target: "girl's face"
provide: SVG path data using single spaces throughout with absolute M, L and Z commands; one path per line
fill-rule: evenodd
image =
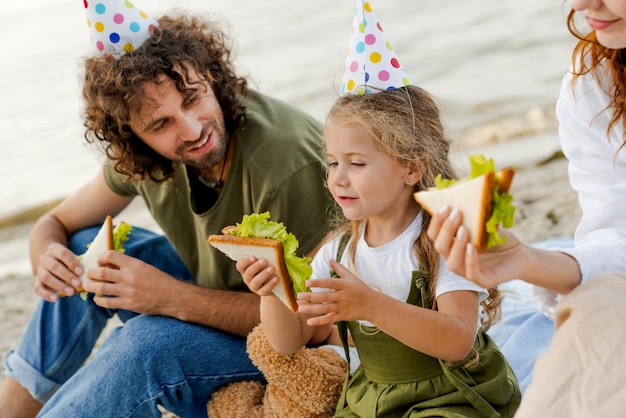
M 595 30 L 598 42 L 607 48 L 616 49 L 626 48 L 626 1 L 622 0 L 572 0 L 572 8 L 577 11 L 584 12 L 590 27 Z
M 404 211 L 409 206 L 408 202 L 412 199 L 412 188 L 405 185 L 406 180 L 415 180 L 409 174 L 407 178 L 407 168 L 394 163 L 393 158 L 373 145 L 372 141 L 365 137 L 358 126 L 341 126 L 337 124 L 330 118 L 326 124 L 324 137 L 326 148 L 326 156 L 329 164 L 328 185 L 331 194 L 341 207 L 346 219 L 353 220 L 371 219 L 380 216 L 396 216 L 399 211 Z

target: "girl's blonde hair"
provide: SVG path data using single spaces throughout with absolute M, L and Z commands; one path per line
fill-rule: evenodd
M 415 186 L 416 191 L 435 186 L 435 179 L 440 173 L 444 179 L 458 178 L 456 172 L 449 160 L 450 141 L 446 135 L 440 116 L 438 105 L 428 92 L 418 86 L 407 86 L 402 88 L 363 95 L 346 95 L 339 98 L 332 107 L 327 118 L 340 125 L 356 125 L 361 129 L 365 137 L 370 139 L 376 147 L 394 158 L 396 163 L 421 173 L 421 177 Z M 431 217 L 427 211 L 422 211 L 422 223 L 420 233 L 413 246 L 413 250 L 421 267 L 429 273 L 429 291 L 433 308 L 436 309 L 435 293 L 436 281 L 439 265 L 439 256 L 426 233 Z M 502 297 L 498 289 L 489 289 L 489 297 L 482 304 L 484 308 L 483 325 L 487 328 L 499 318 Z M 347 221 L 338 210 L 335 222 L 337 234 L 352 230 L 352 236 L 357 236 L 362 221 Z M 354 260 L 357 240 L 353 240 L 348 250 L 351 264 Z
M 580 40 L 573 49 L 572 60 L 574 67 L 574 74 L 573 81 L 578 77 L 589 73 L 599 80 L 598 70 L 605 65 L 611 72 L 610 90 L 605 92 L 609 97 L 610 103 L 606 110 L 613 110 L 607 130 L 608 137 L 612 129 L 619 123 L 626 124 L 626 49 L 612 49 L 604 46 L 598 42 L 595 31 L 585 34 L 577 28 L 575 21 L 576 10 L 570 10 L 567 19 L 567 26 L 571 34 Z M 618 152 L 626 146 L 626 137 L 623 137 Z

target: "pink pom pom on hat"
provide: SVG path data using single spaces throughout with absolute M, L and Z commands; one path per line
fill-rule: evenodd
M 383 90 L 393 90 L 410 84 L 409 80 L 389 42 L 369 2 L 362 0 L 357 0 L 344 76 L 341 88 L 341 95 L 348 94 L 364 95 Z
M 117 58 L 140 47 L 152 34 L 159 23 L 128 0 L 83 0 L 93 49 L 97 57 L 111 56 Z

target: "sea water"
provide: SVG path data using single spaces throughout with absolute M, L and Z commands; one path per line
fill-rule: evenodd
M 553 129 L 550 113 L 556 99 L 561 78 L 568 68 L 574 39 L 566 30 L 565 18 L 568 5 L 556 0 L 369 0 L 411 82 L 428 90 L 440 101 L 445 121 L 452 136 L 460 141 L 504 141 L 530 133 Z M 89 37 L 82 0 L 32 0 L 27 2 L 4 2 L 0 15 L 0 219 L 67 195 L 93 176 L 98 166 L 98 154 L 86 144 L 80 115 L 82 105 L 80 93 L 81 58 L 89 52 Z M 321 120 L 337 95 L 343 72 L 354 7 L 354 0 L 295 1 L 291 0 L 136 0 L 144 10 L 156 17 L 173 7 L 199 14 L 211 14 L 228 22 L 235 46 L 236 64 L 241 74 L 249 77 L 251 87 L 300 107 Z

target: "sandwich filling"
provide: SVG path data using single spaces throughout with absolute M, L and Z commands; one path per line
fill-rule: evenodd
M 307 257 L 299 257 L 296 253 L 299 243 L 295 235 L 287 231 L 286 227 L 281 223 L 271 221 L 269 212 L 265 212 L 260 214 L 255 214 L 245 215 L 240 223 L 237 223 L 235 228 L 229 228 L 226 232 L 231 235 L 246 238 L 262 238 L 278 240 L 282 243 L 284 254 L 284 259 L 287 270 L 292 280 L 295 293 L 310 291 L 310 289 L 306 287 L 305 282 L 312 276 L 311 258 Z

